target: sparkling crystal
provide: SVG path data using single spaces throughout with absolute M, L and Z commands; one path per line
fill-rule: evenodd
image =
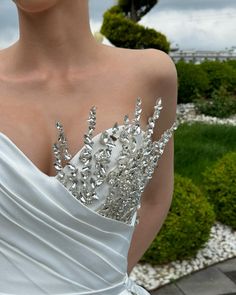
M 56 177 L 72 194 L 77 200 L 88 206 L 99 200 L 99 193 L 96 188 L 104 185 L 108 186 L 109 189 L 101 206 L 95 211 L 103 216 L 126 223 L 130 223 L 134 215 L 141 207 L 141 197 L 158 164 L 160 158 L 164 151 L 165 146 L 178 126 L 178 122 L 176 120 L 171 127 L 164 132 L 159 140 L 153 141 L 152 136 L 156 121 L 159 117 L 162 106 L 162 99 L 158 98 L 155 104 L 153 114 L 148 120 L 146 130 L 142 131 L 140 124 L 140 118 L 142 110 L 141 105 L 142 102 L 139 96 L 136 101 L 134 116 L 133 121 L 129 120 L 128 114 L 124 116 L 124 125 L 118 126 L 117 121 L 111 129 L 106 130 L 100 134 L 99 139 L 100 148 L 95 149 L 92 135 L 96 125 L 96 107 L 91 107 L 88 122 L 88 132 L 84 136 L 84 147 L 81 151 L 79 157 L 79 163 L 83 166 L 80 167 L 68 161 L 70 158 L 70 154 L 68 151 L 67 142 L 62 124 L 58 121 L 55 126 L 59 131 L 58 141 L 53 146 L 53 151 L 55 158 L 55 168 L 58 172 Z M 112 154 L 114 147 L 118 144 L 122 147 L 116 158 L 116 165 L 109 171 Z M 137 213 L 135 224 L 139 224 L 139 217 Z M 141 136 L 142 141 L 138 143 L 137 136 Z M 67 161 L 63 167 L 62 158 Z
M 105 131 L 101 134 L 100 138 L 100 142 L 102 145 L 106 145 L 106 144 L 108 141 L 109 137 L 109 133 L 106 131 Z
M 129 117 L 127 113 L 124 117 L 124 121 L 125 125 L 128 125 L 129 123 Z
M 56 122 L 56 128 L 60 130 L 61 132 L 63 129 L 63 127 L 61 123 L 60 122 Z
M 79 160 L 82 161 L 80 162 L 85 164 L 86 162 L 91 160 L 92 159 L 91 152 L 89 152 L 85 147 L 81 152 L 79 156 Z

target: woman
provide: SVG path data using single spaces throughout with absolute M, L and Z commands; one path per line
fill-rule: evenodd
M 177 127 L 175 123 L 177 96 L 177 77 L 175 65 L 167 54 L 156 49 L 135 50 L 116 48 L 97 43 L 90 30 L 88 0 L 15 0 L 19 18 L 20 39 L 12 45 L 0 51 L 0 228 L 0 294 L 101 294 L 106 295 L 150 294 L 127 276 L 147 249 L 163 224 L 171 204 L 173 189 L 173 154 L 174 146 L 172 133 Z M 160 138 L 159 145 L 154 145 Z M 154 121 L 159 117 L 157 125 Z

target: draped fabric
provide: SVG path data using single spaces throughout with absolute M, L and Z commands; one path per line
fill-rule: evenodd
M 148 295 L 147 291 L 129 278 L 127 274 L 127 257 L 133 232 L 136 215 L 133 216 L 132 225 L 105 217 L 79 202 L 73 196 L 55 177 L 46 175 L 38 169 L 6 135 L 0 132 L 0 278 L 0 294 L 29 295 L 53 294 L 70 295 L 95 294 L 110 295 L 127 295 L 131 294 Z

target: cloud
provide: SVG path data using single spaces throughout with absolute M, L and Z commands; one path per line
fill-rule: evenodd
M 115 0 L 89 0 L 89 3 L 90 17 L 93 21 L 97 21 L 101 22 L 102 20 L 102 16 L 105 11 L 112 6 L 118 2 Z
M 159 0 L 158 6 L 157 4 L 159 11 L 160 10 L 165 10 L 184 11 L 189 10 L 193 11 L 193 12 L 197 10 L 214 9 L 218 10 L 226 8 L 235 8 L 236 10 L 236 1 L 234 0 L 229 0 L 225 1 L 219 0 L 190 0 L 192 1 L 186 0 Z
M 18 19 L 17 12 L 15 6 L 15 5 L 12 1 L 8 0 L 0 0 L 0 48 L 4 48 L 9 46 L 10 44 L 16 42 L 14 41 L 18 39 Z
M 181 49 L 198 49 L 219 50 L 236 45 L 236 7 L 232 8 L 217 9 L 214 7 L 210 9 L 192 10 L 189 10 L 187 15 L 185 10 L 180 10 L 170 9 L 166 10 L 162 7 L 160 10 L 157 6 L 139 22 L 147 27 L 151 27 L 166 35 L 168 40 L 175 48 L 175 44 L 178 44 Z M 164 0 L 170 2 L 173 0 Z

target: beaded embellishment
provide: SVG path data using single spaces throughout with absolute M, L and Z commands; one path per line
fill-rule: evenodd
M 92 135 L 96 125 L 96 110 L 95 105 L 90 109 L 88 123 L 88 132 L 84 136 L 84 146 L 79 154 L 78 163 L 71 163 L 72 157 L 68 150 L 67 140 L 64 133 L 63 125 L 59 122 L 56 123 L 56 127 L 59 131 L 58 140 L 53 145 L 53 151 L 55 159 L 54 166 L 57 172 L 56 178 L 71 192 L 73 196 L 85 205 L 89 206 L 99 200 L 99 188 L 105 186 L 109 187 L 108 188 L 104 203 L 96 209 L 96 212 L 106 217 L 124 222 L 130 224 L 133 216 L 140 207 L 141 196 L 148 182 L 152 177 L 154 171 L 157 166 L 159 158 L 163 154 L 165 146 L 171 137 L 174 130 L 178 129 L 178 123 L 176 119 L 171 127 L 164 132 L 159 140 L 153 141 L 151 137 L 153 133 L 155 122 L 159 117 L 162 106 L 162 102 L 161 98 L 156 100 L 153 115 L 148 118 L 148 123 L 145 131 L 141 130 L 140 123 L 140 118 L 142 110 L 141 105 L 142 102 L 139 96 L 136 101 L 134 119 L 130 122 L 128 115 L 124 115 L 124 125 L 119 126 L 116 121 L 113 127 L 99 134 L 99 139 L 100 147 L 95 150 L 94 143 Z M 118 147 L 120 148 L 117 156 L 113 168 L 109 169 L 113 150 Z M 66 161 L 66 165 L 62 165 L 62 158 Z M 139 222 L 138 213 L 135 224 Z M 141 136 L 141 142 L 137 139 Z

